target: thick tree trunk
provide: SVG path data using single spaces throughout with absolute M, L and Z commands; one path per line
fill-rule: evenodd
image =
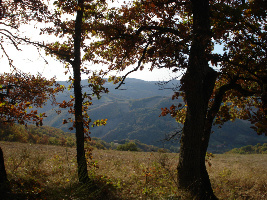
M 262 89 L 262 94 L 261 98 L 263 105 L 263 109 L 266 117 L 267 115 L 267 76 L 263 77 L 262 80 L 263 84 Z
M 0 184 L 6 183 L 7 181 L 7 176 L 5 168 L 3 153 L 3 152 L 0 146 Z
M 0 199 L 3 198 L 4 198 L 8 191 L 8 181 L 6 172 L 5 167 L 4 161 L 3 152 L 0 146 Z
M 89 181 L 87 169 L 87 164 L 85 156 L 84 143 L 84 131 L 83 118 L 82 111 L 83 101 L 81 83 L 81 70 L 80 72 L 81 64 L 81 54 L 80 50 L 81 46 L 82 21 L 83 15 L 83 0 L 79 0 L 78 2 L 80 9 L 77 10 L 77 14 L 75 24 L 74 47 L 74 60 L 72 64 L 74 77 L 74 89 L 75 103 L 74 107 L 75 111 L 75 117 L 76 139 L 77 156 L 78 172 L 78 176 L 79 180 L 81 183 L 85 183 Z
M 186 73 L 181 81 L 182 81 L 182 88 L 184 91 L 187 104 L 187 110 L 183 133 L 181 140 L 181 144 L 179 161 L 177 169 L 178 169 L 178 179 L 179 189 L 188 192 L 190 198 L 199 199 L 217 199 L 213 193 L 205 164 L 205 158 L 209 140 L 210 132 L 205 132 L 205 125 L 208 106 L 208 102 L 215 84 L 215 76 L 209 76 L 216 73 L 209 67 L 207 58 L 206 57 L 206 51 L 211 39 L 209 16 L 209 0 L 191 0 L 193 12 L 193 38 L 189 60 L 189 66 Z

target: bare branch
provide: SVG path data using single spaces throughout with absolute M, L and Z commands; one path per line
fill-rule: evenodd
M 37 47 L 40 47 L 50 52 L 50 53 L 61 57 L 61 59 L 65 61 L 70 63 L 71 65 L 73 62 L 73 61 L 70 56 L 70 55 L 63 54 L 58 52 L 58 51 L 53 50 L 47 46 L 41 43 L 37 42 L 33 42 L 26 38 L 22 38 L 15 36 L 14 36 L 16 39 L 21 40 L 26 43 L 31 44 Z
M 13 39 L 16 38 L 10 31 L 4 29 L 0 29 L 0 35 L 1 34 L 8 38 L 10 40 L 17 50 L 22 50 L 18 48 L 18 43 L 17 45 L 18 42 Z M 1 32 L 2 31 L 4 31 L 8 33 L 8 34 Z
M 12 64 L 13 62 L 14 61 L 10 58 L 2 44 L 0 42 L 0 47 L 4 53 L 8 60 L 10 66 L 15 70 L 16 69 L 14 65 Z
M 132 70 L 127 73 L 125 74 L 127 75 L 124 75 L 121 82 L 120 83 L 115 89 L 119 89 L 124 82 L 127 76 L 133 72 L 138 70 L 139 69 L 141 65 L 143 60 L 144 60 L 147 50 L 148 46 L 153 42 L 151 41 L 149 41 L 145 47 L 141 57 L 138 62 L 137 68 L 136 66 L 133 70 Z

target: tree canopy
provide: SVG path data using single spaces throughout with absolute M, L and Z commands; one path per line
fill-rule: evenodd
M 259 134 L 266 133 L 266 99 L 266 6 L 266 2 L 260 0 L 244 2 L 238 1 L 215 1 L 210 4 L 210 21 L 211 25 L 209 46 L 206 50 L 207 54 L 207 59 L 216 72 L 216 86 L 212 97 L 209 104 L 210 109 L 210 113 L 213 117 L 217 116 L 216 123 L 220 123 L 237 118 L 245 119 L 249 119 Z M 193 30 L 193 20 L 192 5 L 190 1 L 135 1 L 131 4 L 125 5 L 119 9 L 113 8 L 107 11 L 105 15 L 99 16 L 99 19 L 94 21 L 93 25 L 94 29 L 93 33 L 102 39 L 100 39 L 92 45 L 89 55 L 95 55 L 96 59 L 102 58 L 110 63 L 110 69 L 117 70 L 123 70 L 128 66 L 136 65 L 132 71 L 141 70 L 148 65 L 151 70 L 155 68 L 169 68 L 175 73 L 188 68 L 190 49 L 192 44 Z M 220 45 L 225 48 L 222 54 L 212 52 L 216 46 Z M 181 105 L 164 111 L 173 113 L 179 111 Z M 182 119 L 180 114 L 176 119 Z M 184 96 L 182 92 L 176 94 Z M 184 120 L 178 120 L 180 123 Z M 222 106 L 220 102 L 224 102 Z M 181 114 L 185 113 L 181 110 Z
M 101 72 L 100 70 L 99 75 L 87 66 L 85 61 L 90 61 L 83 58 L 84 51 L 87 47 L 88 40 L 91 40 L 90 35 L 87 29 L 88 23 L 95 19 L 95 14 L 99 12 L 102 8 L 105 8 L 105 1 L 88 1 L 84 0 L 72 1 L 64 1 L 60 0 L 53 3 L 55 8 L 53 12 L 52 19 L 53 26 L 49 26 L 48 28 L 43 28 L 41 32 L 43 34 L 51 34 L 57 36 L 59 40 L 54 42 L 50 42 L 46 44 L 34 43 L 37 45 L 44 48 L 48 54 L 54 56 L 66 65 L 66 74 L 70 72 L 71 74 L 69 78 L 71 84 L 69 88 L 73 88 L 74 94 L 69 102 L 62 102 L 60 105 L 61 108 L 70 108 L 69 112 L 74 114 L 74 119 L 66 119 L 62 123 L 73 122 L 73 126 L 71 129 L 75 128 L 76 132 L 76 143 L 77 153 L 78 173 L 79 181 L 86 184 L 89 180 L 87 170 L 87 164 L 85 156 L 84 143 L 85 139 L 90 140 L 90 126 L 98 126 L 106 124 L 106 119 L 102 120 L 97 120 L 92 123 L 92 121 L 88 113 L 89 106 L 93 103 L 91 101 L 94 94 L 98 99 L 102 96 L 99 94 L 108 92 L 108 90 L 103 87 L 105 80 L 101 76 Z M 83 92 L 81 82 L 81 76 L 84 72 L 88 77 L 88 87 L 91 88 L 92 93 L 90 94 Z
M 48 80 L 40 75 L 32 75 L 24 73 L 17 69 L 13 64 L 13 58 L 10 57 L 5 45 L 11 44 L 16 50 L 20 50 L 19 46 L 23 41 L 27 41 L 29 39 L 19 37 L 18 29 L 21 24 L 28 23 L 32 20 L 42 21 L 46 18 L 45 14 L 48 8 L 40 1 L 35 1 L 31 0 L 27 1 L 4 1 L 0 0 L 0 42 L 0 49 L 2 52 L 2 57 L 5 56 L 11 69 L 12 73 L 5 73 L 0 75 L 0 123 L 1 127 L 5 123 L 13 124 L 14 123 L 27 124 L 27 122 L 31 121 L 35 122 L 37 126 L 42 125 L 42 121 L 45 116 L 45 113 L 38 113 L 36 109 L 42 106 L 48 99 L 55 100 L 55 94 L 61 90 L 65 89 L 55 82 L 55 79 Z M 5 195 L 8 190 L 7 178 L 5 168 L 2 149 L 0 147 L 0 181 L 1 197 L 5 196 Z
M 73 102 L 60 104 L 64 108 L 69 106 L 74 108 L 69 111 L 75 114 L 74 126 L 76 129 L 78 170 L 80 181 L 84 182 L 85 172 L 84 147 L 84 133 L 88 131 L 91 120 L 85 111 L 91 103 L 90 94 L 82 94 L 81 79 L 81 72 L 89 76 L 88 86 L 92 88 L 92 95 L 99 97 L 101 92 L 108 92 L 103 86 L 104 80 L 100 76 L 108 74 L 102 69 L 96 74 L 85 63 L 89 61 L 94 64 L 103 64 L 108 65 L 108 71 L 120 71 L 129 70 L 122 79 L 111 76 L 110 80 L 120 82 L 118 87 L 122 84 L 129 73 L 148 67 L 151 71 L 156 68 L 168 68 L 181 77 L 181 86 L 172 98 L 183 98 L 185 104 L 173 105 L 169 108 L 163 108 L 162 115 L 171 114 L 179 122 L 184 123 L 181 140 L 181 150 L 178 168 L 178 182 L 180 189 L 188 190 L 194 198 L 216 199 L 213 193 L 205 165 L 205 157 L 211 132 L 211 128 L 214 123 L 220 124 L 237 118 L 249 120 L 258 134 L 267 134 L 266 103 L 267 78 L 266 63 L 266 24 L 267 6 L 265 0 L 235 0 L 231 1 L 225 0 L 216 1 L 200 0 L 166 0 L 136 1 L 126 3 L 118 8 L 109 8 L 104 0 L 62 0 L 54 1 L 55 10 L 52 14 L 41 9 L 39 5 L 30 0 L 25 3 L 30 8 L 38 7 L 37 12 L 33 12 L 33 16 L 38 21 L 53 22 L 53 27 L 42 29 L 42 33 L 54 34 L 60 40 L 49 44 L 31 43 L 45 48 L 48 54 L 54 55 L 66 64 L 66 74 L 72 68 L 74 76 L 70 78 L 73 83 L 74 95 Z M 223 53 L 214 53 L 214 49 L 217 44 L 224 47 Z M 6 30 L 0 32 L 14 43 L 13 36 Z M 23 8 L 23 1 L 14 1 L 14 8 L 16 12 L 18 7 Z M 6 14 L 6 9 L 1 3 L 1 20 Z M 94 125 L 105 124 L 105 120 L 96 122 Z M 31 20 L 26 13 L 26 19 Z M 9 19 L 13 19 L 11 14 Z M 87 97 L 89 101 L 84 101 Z
M 37 108 L 41 107 L 49 100 L 55 103 L 55 94 L 58 92 L 63 90 L 65 88 L 56 83 L 54 79 L 48 80 L 40 75 L 31 75 L 23 73 L 17 73 L 15 74 L 4 74 L 0 75 L 0 111 L 1 123 L 12 123 L 17 122 L 21 124 L 26 124 L 27 121 L 32 121 L 36 123 L 36 125 L 42 125 L 42 121 L 45 116 L 45 113 L 38 113 Z
M 214 199 L 203 160 L 208 145 L 211 128 L 213 123 L 223 124 L 224 122 L 238 118 L 250 120 L 258 134 L 267 133 L 266 123 L 266 2 L 261 0 L 249 1 L 213 1 L 203 0 L 199 1 L 193 0 L 189 1 L 181 0 L 161 1 L 154 0 L 150 1 L 135 1 L 119 8 L 112 8 L 101 15 L 92 24 L 92 34 L 101 38 L 91 45 L 88 55 L 98 60 L 100 56 L 104 62 L 109 63 L 109 69 L 122 71 L 135 65 L 125 76 L 122 80 L 131 72 L 141 70 L 148 65 L 152 71 L 155 68 L 170 68 L 174 73 L 182 71 L 181 85 L 180 90 L 176 92 L 173 98 L 183 97 L 186 106 L 179 104 L 163 109 L 163 115 L 170 114 L 184 124 L 181 142 L 181 151 L 178 168 L 178 181 L 181 188 L 189 189 L 193 195 Z M 213 51 L 216 44 L 224 47 L 224 52 L 220 54 Z M 205 186 L 205 190 L 200 189 Z

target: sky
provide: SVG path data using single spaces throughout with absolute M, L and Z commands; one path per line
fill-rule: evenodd
M 59 81 L 63 81 L 68 80 L 72 73 L 65 74 L 66 69 L 64 67 L 63 63 L 50 56 L 46 56 L 43 51 L 38 51 L 37 48 L 30 45 L 21 45 L 18 47 L 22 50 L 18 50 L 11 44 L 5 43 L 3 45 L 7 53 L 12 60 L 15 67 L 23 72 L 32 74 L 33 75 L 39 73 L 48 79 L 54 77 Z M 127 77 L 131 78 L 135 78 L 147 81 L 160 81 L 169 80 L 175 77 L 182 77 L 177 73 L 172 73 L 172 71 L 168 69 L 154 69 L 152 72 L 147 69 L 146 65 L 144 71 L 137 71 L 132 73 Z M 31 37 L 33 41 L 38 41 L 57 40 L 57 38 L 50 36 L 45 36 L 39 35 L 39 29 L 34 29 L 32 25 L 25 25 L 20 28 L 21 34 L 27 35 L 27 37 Z M 0 49 L 0 73 L 8 72 L 12 71 L 8 63 L 8 59 Z M 114 71 L 111 75 L 116 75 L 121 76 L 125 75 L 128 71 L 125 71 L 120 74 L 116 74 Z M 222 52 L 222 48 L 216 45 L 215 52 Z M 102 66 L 96 66 L 90 65 L 89 68 L 96 70 Z M 85 79 L 87 78 L 84 74 L 81 79 Z M 128 70 L 132 70 L 132 68 Z
M 18 69 L 26 73 L 36 74 L 39 73 L 45 77 L 49 79 L 55 76 L 58 81 L 64 81 L 68 79 L 71 74 L 69 73 L 65 75 L 66 68 L 65 70 L 63 63 L 59 62 L 57 59 L 50 56 L 45 56 L 43 51 L 39 52 L 37 48 L 30 45 L 24 45 L 20 46 L 21 50 L 17 50 L 11 45 L 5 45 L 7 53 L 13 61 L 13 65 Z M 179 74 L 175 73 L 168 69 L 155 69 L 151 72 L 146 68 L 142 71 L 134 72 L 127 77 L 134 78 L 143 80 L 148 81 L 160 81 L 169 80 L 174 77 L 179 77 Z M 5 55 L 3 55 L 3 52 L 0 52 L 0 73 L 9 72 L 13 70 L 8 66 L 8 61 Z M 222 52 L 222 47 L 217 46 L 215 50 L 217 52 Z M 116 74 L 115 72 L 109 75 L 123 75 L 127 73 L 127 71 L 125 71 L 120 74 Z M 96 69 L 100 67 L 90 65 L 90 69 Z M 85 74 L 81 79 L 86 79 Z
M 50 56 L 45 56 L 45 52 L 40 52 L 34 47 L 30 45 L 21 45 L 19 46 L 21 50 L 19 51 L 10 44 L 4 43 L 4 47 L 7 53 L 13 61 L 13 65 L 18 69 L 25 73 L 29 73 L 33 75 L 40 73 L 45 77 L 49 79 L 55 76 L 58 81 L 63 81 L 68 80 L 71 73 L 65 74 L 66 69 L 64 67 L 63 63 Z M 178 74 L 172 75 L 171 70 L 165 69 L 156 69 L 152 72 L 145 68 L 143 71 L 139 71 L 132 73 L 127 77 L 131 78 L 135 78 L 147 81 L 159 81 L 168 80 L 177 75 Z M 36 41 L 49 40 L 43 36 L 40 36 L 38 29 L 34 29 L 32 25 L 26 25 L 21 27 L 20 28 L 20 35 L 24 35 L 28 37 L 31 37 L 32 41 Z M 12 72 L 12 68 L 9 67 L 8 60 L 0 49 L 0 73 L 8 72 L 6 73 Z M 111 7 L 121 5 L 121 3 L 118 4 L 115 0 L 110 5 Z M 125 75 L 128 71 L 125 71 L 120 74 L 115 73 L 109 75 L 116 75 L 121 76 Z M 99 67 L 90 65 L 90 69 L 97 70 Z M 81 79 L 86 79 L 87 77 L 85 74 Z M 51 39 L 57 41 L 55 37 Z M 1 23 L 0 26 L 1 29 Z
M 65 74 L 66 69 L 64 68 L 64 64 L 57 60 L 57 59 L 50 56 L 46 56 L 44 52 L 39 50 L 35 47 L 31 45 L 19 45 L 20 50 L 18 50 L 11 44 L 6 41 L 3 45 L 7 53 L 12 60 L 15 67 L 23 72 L 28 73 L 34 75 L 38 73 L 49 79 L 55 76 L 58 81 L 63 81 L 68 80 L 71 73 Z M 172 74 L 170 69 L 155 69 L 151 72 L 146 68 L 142 71 L 137 71 L 132 73 L 127 77 L 131 78 L 135 78 L 147 81 L 158 81 L 169 80 L 173 77 L 177 76 L 177 74 Z M 20 35 L 24 35 L 28 37 L 31 37 L 32 41 L 37 41 L 58 40 L 55 36 L 47 36 L 39 35 L 39 29 L 34 29 L 32 25 L 25 25 L 20 28 Z M 7 57 L 4 54 L 0 49 L 0 73 L 8 73 L 12 71 L 12 68 L 9 66 Z M 122 76 L 126 74 L 127 70 L 120 74 L 112 73 L 109 75 L 115 75 Z M 89 68 L 95 70 L 102 66 L 97 66 L 89 65 Z M 81 79 L 86 79 L 87 77 L 85 74 Z M 129 71 L 133 69 L 132 67 Z M 0 26 L 1 29 L 1 23 Z
M 67 80 L 72 73 L 65 74 L 66 69 L 64 68 L 64 64 L 60 62 L 54 58 L 50 56 L 45 56 L 43 52 L 38 51 L 36 47 L 30 46 L 23 46 L 20 51 L 16 50 L 17 49 L 10 47 L 6 48 L 8 54 L 13 61 L 13 65 L 18 69 L 26 73 L 35 74 L 39 73 L 47 78 L 51 78 L 55 76 L 58 81 L 63 81 Z M 147 69 L 143 69 L 145 70 L 134 72 L 127 77 L 131 78 L 135 78 L 147 81 L 161 81 L 170 79 L 175 75 L 171 73 L 171 70 L 165 69 L 156 69 L 152 72 Z M 0 73 L 11 72 L 12 68 L 9 67 L 7 58 L 0 51 Z M 109 75 L 124 75 L 128 72 L 126 71 L 118 74 L 114 72 Z M 89 65 L 91 69 L 98 70 L 96 69 L 102 66 L 96 67 L 98 66 Z M 86 80 L 86 74 L 81 78 Z
M 11 44 L 5 43 L 3 45 L 7 53 L 12 60 L 15 67 L 23 72 L 32 74 L 33 75 L 38 73 L 42 74 L 45 78 L 51 78 L 55 76 L 58 81 L 63 81 L 68 80 L 71 73 L 65 74 L 66 69 L 64 68 L 64 64 L 59 61 L 55 58 L 50 56 L 46 56 L 43 50 L 39 50 L 35 47 L 31 45 L 19 45 L 20 50 L 18 50 Z M 168 69 L 155 69 L 151 72 L 147 67 L 142 71 L 137 71 L 132 73 L 127 77 L 139 79 L 147 81 L 160 81 L 169 80 L 173 77 L 175 77 L 179 74 L 174 74 Z M 7 73 L 12 71 L 8 63 L 8 59 L 0 49 L 0 73 L 8 72 Z M 46 40 L 39 35 L 37 30 L 30 28 L 24 27 L 23 31 L 25 35 L 29 36 L 29 29 L 32 39 L 37 41 L 41 39 Z M 89 69 L 97 70 L 102 66 L 97 66 L 89 65 Z M 114 72 L 109 75 L 115 75 L 122 76 L 126 74 L 127 70 L 119 74 L 115 74 L 118 72 Z M 83 75 L 81 79 L 86 79 L 87 75 Z M 134 68 L 129 68 L 128 72 Z

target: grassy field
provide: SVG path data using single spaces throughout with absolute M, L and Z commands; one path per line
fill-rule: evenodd
M 177 191 L 176 180 L 176 169 L 179 154 L 169 153 L 126 152 L 109 150 L 93 150 L 93 158 L 88 162 L 89 175 L 94 182 L 85 186 L 78 183 L 76 168 L 76 156 L 75 148 L 66 148 L 57 146 L 39 145 L 35 145 L 16 143 L 0 142 L 0 145 L 4 153 L 5 163 L 12 192 L 8 199 L 61 199 L 99 199 L 103 200 L 114 199 L 181 199 L 183 195 Z M 217 196 L 221 199 L 251 199 L 260 200 L 267 199 L 267 175 L 266 171 L 267 161 L 267 155 L 249 155 L 224 154 L 220 155 L 216 155 L 210 160 L 211 166 L 207 165 L 214 191 Z

